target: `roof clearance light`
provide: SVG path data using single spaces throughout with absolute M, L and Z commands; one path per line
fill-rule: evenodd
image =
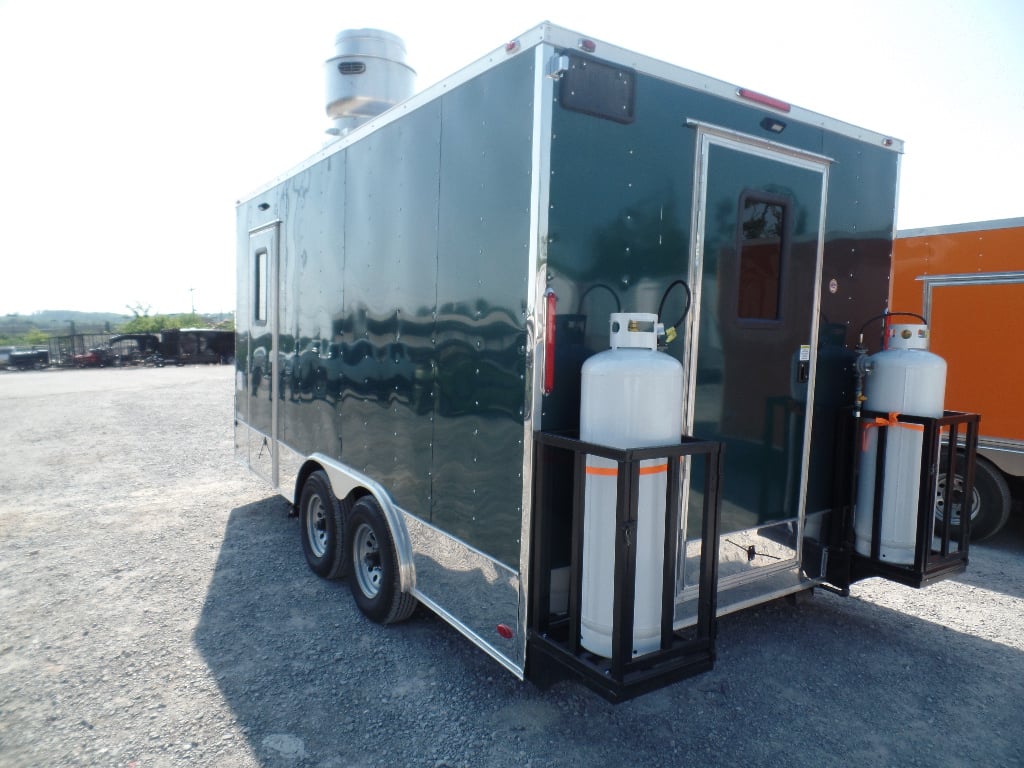
M 510 40 L 505 45 L 505 52 L 509 54 L 514 52 L 519 49 L 520 45 L 519 40 Z
M 593 53 L 596 49 L 596 44 L 593 40 L 585 39 L 580 39 L 578 43 L 578 48 L 583 51 L 589 53 Z
M 745 88 L 741 88 L 736 91 L 738 96 L 747 100 L 787 113 L 791 111 L 791 104 L 760 93 Z

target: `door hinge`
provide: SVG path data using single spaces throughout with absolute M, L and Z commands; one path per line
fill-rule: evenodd
M 570 61 L 568 55 L 555 55 L 549 60 L 547 70 L 547 77 L 556 80 L 561 79 L 565 73 L 570 69 Z

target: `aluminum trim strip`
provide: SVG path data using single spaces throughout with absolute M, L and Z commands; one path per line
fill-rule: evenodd
M 900 230 L 896 234 L 897 238 L 902 239 L 914 237 L 948 234 L 956 234 L 988 231 L 1020 227 L 1024 227 L 1024 216 L 1014 218 L 997 219 L 978 222 L 973 222 Z
M 915 279 L 923 283 L 922 311 L 925 317 L 930 319 L 933 300 L 933 289 L 940 287 L 947 287 L 969 285 L 999 285 L 1024 283 L 1024 271 L 1019 272 L 963 273 L 953 274 L 931 275 L 921 275 Z
M 747 574 L 720 579 L 720 586 L 758 580 L 771 571 L 795 566 L 801 561 L 806 510 L 806 501 L 813 422 L 819 321 L 828 193 L 829 170 L 833 160 L 826 156 L 804 151 L 707 123 L 687 119 L 687 125 L 696 129 L 696 153 L 694 180 L 695 193 L 691 219 L 691 230 L 689 283 L 692 295 L 687 328 L 687 360 L 684 375 L 684 431 L 689 434 L 693 432 L 699 335 L 699 319 L 701 312 L 702 252 L 705 230 L 710 148 L 720 146 L 734 151 L 753 155 L 820 174 L 821 186 L 810 337 L 810 374 L 807 391 L 797 510 L 797 539 L 794 558 L 780 562 L 774 569 L 759 568 Z M 677 590 L 685 592 L 686 546 L 681 546 L 677 566 Z M 682 510 L 688 509 L 690 460 L 684 461 L 681 500 Z M 684 522 L 682 535 L 685 543 L 686 535 Z
M 543 43 L 563 49 L 576 49 L 580 39 L 586 37 L 597 43 L 596 57 L 699 91 L 715 95 L 753 109 L 759 108 L 738 96 L 739 86 L 729 83 L 559 27 L 544 22 L 515 37 L 520 46 L 509 53 L 504 44 L 450 76 L 418 93 L 325 147 L 296 166 L 240 198 L 238 204 L 249 201 L 271 189 L 282 181 L 306 169 L 323 159 L 338 152 L 367 134 L 392 122 L 405 113 L 422 107 L 458 85 L 471 79 L 513 56 L 523 55 L 530 49 Z M 904 147 L 904 141 L 793 105 L 787 114 L 787 119 L 808 124 L 900 153 Z M 763 111 L 775 113 L 770 107 L 764 107 Z
M 324 468 L 331 483 L 332 491 L 338 499 L 343 499 L 355 488 L 364 488 L 372 494 L 380 506 L 391 531 L 399 562 L 400 587 L 403 592 L 412 592 L 416 587 L 415 570 L 413 564 L 413 549 L 407 528 L 401 511 L 394 503 L 385 488 L 373 479 L 325 454 L 315 453 L 308 457 L 308 461 L 315 462 Z
M 814 283 L 811 327 L 808 342 L 810 346 L 810 374 L 808 378 L 805 410 L 803 443 L 797 507 L 798 517 L 797 544 L 797 558 L 802 561 L 804 536 L 807 512 L 806 506 L 810 467 L 817 373 L 817 358 L 818 354 L 824 255 L 824 251 L 827 229 L 827 212 L 829 185 L 830 161 L 822 161 L 818 166 L 818 171 L 821 175 L 821 194 Z
M 561 48 L 576 50 L 580 39 L 585 38 L 596 43 L 595 57 L 621 65 L 689 88 L 720 97 L 749 108 L 772 114 L 784 114 L 776 110 L 741 98 L 738 94 L 740 86 L 720 80 L 565 29 L 548 24 L 540 26 L 545 32 L 545 40 Z M 786 119 L 811 125 L 899 153 L 903 152 L 904 144 L 902 140 L 829 117 L 792 104 L 790 111 L 785 113 Z
M 983 456 L 998 467 L 1004 473 L 1017 476 L 1024 476 L 1024 442 L 1015 440 L 994 439 L 979 438 L 978 447 L 978 454 Z
M 420 602 L 441 618 L 448 624 L 509 671 L 521 681 L 525 679 L 525 666 L 518 666 L 481 638 L 452 614 L 425 595 L 414 589 L 413 593 Z
M 512 569 L 468 544 L 423 520 L 403 511 L 413 548 L 417 579 L 428 586 L 429 592 L 417 587 L 411 593 L 473 643 L 521 679 L 524 675 L 526 650 L 525 629 L 518 629 L 522 585 L 518 574 Z M 497 631 L 497 625 L 510 622 L 517 624 L 516 634 L 505 640 Z M 483 632 L 493 632 L 496 637 L 493 641 L 487 640 Z M 452 612 L 457 607 L 459 616 Z
M 979 448 L 983 448 L 993 451 L 1016 452 L 1024 452 L 1024 440 L 991 437 L 985 438 L 979 437 Z
M 1011 284 L 1024 282 L 1024 271 L 979 273 L 978 272 L 934 275 L 920 275 L 915 279 L 932 285 L 954 285 L 965 284 L 970 285 L 993 284 Z
M 823 165 L 829 165 L 836 161 L 831 157 L 803 150 L 796 147 L 713 124 L 688 118 L 686 122 L 687 126 L 696 128 L 701 135 L 716 136 L 723 144 L 751 154 L 751 148 L 755 147 L 763 151 L 763 156 L 773 160 L 780 154 L 799 161 L 798 165 L 812 170 L 818 170 Z
M 299 490 L 296 486 L 299 475 L 306 460 L 305 456 L 284 443 L 278 441 L 279 481 L 278 492 L 293 504 L 299 504 Z
M 525 668 L 532 536 L 531 528 L 534 478 L 534 431 L 540 426 L 543 406 L 543 367 L 538 363 L 542 360 L 546 333 L 544 292 L 547 284 L 547 251 L 549 194 L 550 190 L 551 141 L 554 83 L 546 74 L 545 64 L 552 52 L 547 45 L 538 45 L 534 52 L 533 141 L 531 162 L 530 231 L 527 259 L 526 380 L 527 388 L 523 414 L 522 496 L 521 501 L 519 581 L 519 607 L 517 621 L 518 652 Z M 521 668 L 516 674 L 522 676 Z
M 283 222 L 283 220 L 279 218 L 275 218 L 275 219 L 259 225 L 249 230 L 248 233 L 250 237 L 275 228 L 280 226 Z
M 789 587 L 777 589 L 756 597 L 733 603 L 728 603 L 720 606 L 717 612 L 718 618 L 752 607 L 763 604 L 788 595 L 804 591 L 819 585 L 826 583 L 824 578 L 809 579 L 798 573 L 794 573 L 801 581 Z

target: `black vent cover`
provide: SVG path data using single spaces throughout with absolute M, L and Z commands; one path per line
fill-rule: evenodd
M 636 74 L 633 70 L 584 57 L 569 55 L 570 66 L 561 76 L 559 88 L 559 103 L 563 108 L 625 124 L 633 122 L 635 102 Z

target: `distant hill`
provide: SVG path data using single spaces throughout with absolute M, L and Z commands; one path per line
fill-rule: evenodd
M 18 343 L 17 338 L 31 332 L 43 332 L 50 336 L 60 336 L 70 334 L 72 322 L 77 334 L 90 334 L 116 331 L 118 327 L 132 320 L 134 316 L 125 314 L 63 310 L 46 310 L 27 315 L 17 314 L 0 315 L 0 339 L 8 339 L 3 343 Z M 202 315 L 202 319 L 212 325 L 222 322 L 230 318 L 229 314 Z
M 37 328 L 44 331 L 67 332 L 68 322 L 74 322 L 77 328 L 82 330 L 96 328 L 102 330 L 108 322 L 113 327 L 133 319 L 131 315 L 125 314 L 74 311 L 70 310 L 45 310 L 27 315 L 13 314 L 0 317 L 0 328 L 6 328 L 12 326 L 28 326 Z

